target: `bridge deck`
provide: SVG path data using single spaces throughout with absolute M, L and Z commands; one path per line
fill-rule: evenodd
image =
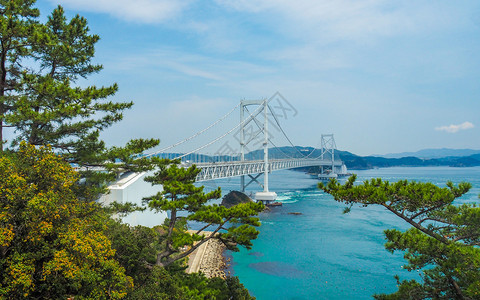
M 264 160 L 257 160 L 255 161 L 238 161 L 228 162 L 206 163 L 196 163 L 194 164 L 203 170 L 197 175 L 196 182 L 232 177 L 253 174 L 264 173 Z M 269 170 L 272 171 L 302 167 L 313 166 L 332 166 L 332 160 L 308 159 L 271 159 L 269 162 Z M 339 160 L 334 162 L 334 167 L 342 167 L 343 162 Z M 191 166 L 193 163 L 183 163 L 187 167 Z

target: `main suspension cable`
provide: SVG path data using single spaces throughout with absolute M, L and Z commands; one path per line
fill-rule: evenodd
M 145 156 L 147 157 L 155 155 L 178 146 L 202 134 L 203 133 L 216 125 L 220 122 L 227 118 L 228 116 L 240 106 L 240 102 L 239 104 L 235 106 L 232 110 L 222 117 L 212 124 L 206 128 L 183 140 L 174 144 L 159 150 L 151 153 Z
M 242 122 L 241 122 L 224 134 L 220 136 L 208 143 L 194 150 L 179 156 L 174 159 L 177 159 L 182 158 L 193 153 L 203 149 L 211 145 L 228 135 L 239 127 L 251 121 L 251 119 L 255 119 L 256 116 L 262 111 L 261 109 L 261 105 L 255 112 L 254 110 L 254 114 L 250 114 L 248 119 L 242 120 Z

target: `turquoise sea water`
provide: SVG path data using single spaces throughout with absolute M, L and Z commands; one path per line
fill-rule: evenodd
M 270 190 L 277 192 L 279 201 L 283 202 L 283 206 L 273 208 L 271 212 L 261 214 L 260 234 L 251 251 L 243 250 L 232 254 L 232 264 L 230 269 L 258 300 L 275 299 L 371 299 L 371 295 L 378 293 L 389 293 L 396 290 L 396 282 L 393 277 L 396 273 L 403 279 L 418 278 L 418 274 L 405 271 L 400 267 L 404 264 L 403 253 L 392 254 L 383 249 L 384 239 L 383 230 L 389 228 L 406 229 L 406 223 L 379 207 L 354 207 L 349 214 L 342 214 L 343 205 L 334 201 L 332 197 L 316 188 L 317 180 L 301 172 L 287 170 L 274 172 L 270 176 Z M 478 202 L 480 191 L 480 167 L 464 168 L 434 167 L 430 168 L 391 168 L 355 171 L 359 181 L 379 177 L 392 182 L 402 179 L 431 182 L 443 187 L 448 180 L 455 182 L 467 181 L 473 184 L 472 190 L 457 201 L 462 202 Z M 224 194 L 231 190 L 238 190 L 239 179 L 227 179 L 205 184 L 207 188 L 211 186 L 221 186 Z M 302 215 L 292 215 L 291 212 L 298 212 Z

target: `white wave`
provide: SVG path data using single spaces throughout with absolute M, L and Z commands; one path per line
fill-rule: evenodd
M 298 200 L 296 199 L 288 199 L 290 200 L 286 200 L 278 201 L 285 204 L 289 204 L 298 202 Z
M 262 221 L 261 222 L 260 220 L 261 224 L 266 224 L 271 225 L 276 224 L 274 222 Z

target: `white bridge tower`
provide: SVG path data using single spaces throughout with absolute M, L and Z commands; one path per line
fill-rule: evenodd
M 240 110 L 240 119 L 241 124 L 240 131 L 240 160 L 245 161 L 245 152 L 247 148 L 247 144 L 251 142 L 255 139 L 256 135 L 252 136 L 251 131 L 247 141 L 245 131 L 246 125 L 252 121 L 255 121 L 258 126 L 259 121 L 257 117 L 259 114 L 263 112 L 263 129 L 262 129 L 264 137 L 263 146 L 264 153 L 263 158 L 264 163 L 263 170 L 264 179 L 263 186 L 257 179 L 263 173 L 260 173 L 255 176 L 249 175 L 250 181 L 245 185 L 245 175 L 241 175 L 241 189 L 243 193 L 246 187 L 253 182 L 257 182 L 264 190 L 255 194 L 255 200 L 260 201 L 267 204 L 276 200 L 277 194 L 274 192 L 269 191 L 268 179 L 269 171 L 269 160 L 268 147 L 269 143 L 268 120 L 268 112 L 269 108 L 267 99 L 263 100 L 245 100 L 241 101 Z M 245 119 L 245 110 L 248 105 L 259 105 L 263 106 L 263 109 L 257 111 L 256 115 L 251 115 L 249 119 Z
M 332 163 L 331 167 L 331 171 L 330 175 L 334 175 L 336 173 L 335 170 L 335 153 L 336 145 L 333 134 L 322 134 L 321 137 L 321 160 L 325 160 L 326 159 L 331 158 Z M 321 174 L 324 174 L 324 168 L 325 167 L 321 166 Z

